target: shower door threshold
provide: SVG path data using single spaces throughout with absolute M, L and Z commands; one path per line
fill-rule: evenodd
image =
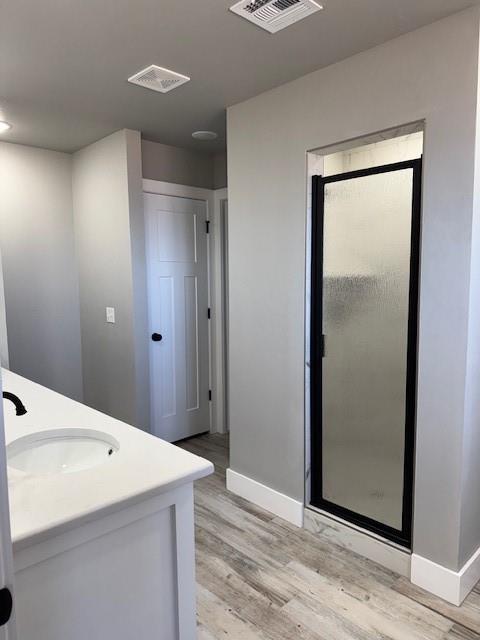
M 372 532 L 312 505 L 307 505 L 304 510 L 304 528 L 310 532 L 319 535 L 325 540 L 365 557 L 398 574 L 410 579 L 411 552 L 403 546 Z

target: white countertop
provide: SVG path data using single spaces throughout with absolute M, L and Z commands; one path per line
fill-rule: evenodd
M 73 473 L 46 475 L 33 475 L 8 467 L 11 525 L 14 548 L 20 548 L 72 528 L 85 521 L 91 520 L 101 512 L 107 512 L 167 491 L 213 473 L 212 463 L 151 435 L 30 381 L 2 368 L 2 390 L 13 392 L 21 399 L 28 412 L 23 416 L 16 416 L 14 405 L 9 401 L 4 401 L 5 432 L 7 445 L 17 438 L 36 432 L 62 428 L 86 428 L 104 432 L 117 440 L 121 448 L 106 463 L 86 470 Z

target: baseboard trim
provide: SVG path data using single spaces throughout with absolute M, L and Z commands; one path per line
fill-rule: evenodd
M 233 470 L 229 468 L 226 471 L 226 486 L 228 490 L 284 519 L 298 527 L 303 527 L 303 515 L 304 507 L 303 503 L 292 498 Z
M 457 606 L 460 606 L 467 595 L 468 595 L 480 578 L 480 547 L 471 557 L 463 567 L 457 572 L 444 567 L 416 554 L 412 554 L 411 571 L 411 582 L 416 585 Z

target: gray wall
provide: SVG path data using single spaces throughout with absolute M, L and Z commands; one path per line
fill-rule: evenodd
M 150 430 L 150 389 L 149 364 L 148 306 L 146 272 L 145 238 L 142 175 L 141 140 L 139 131 L 126 130 L 127 173 L 128 183 L 131 265 L 133 290 L 132 307 L 134 340 L 135 366 L 136 405 L 136 424 L 146 430 Z
M 479 323 L 473 315 L 478 305 L 470 282 L 476 122 L 479 36 L 479 11 L 471 9 L 314 73 L 228 109 L 230 357 L 231 468 L 299 500 L 304 498 L 304 328 L 306 205 L 306 151 L 424 119 L 426 123 L 420 310 L 414 546 L 415 553 L 455 570 L 480 542 L 480 516 L 478 506 L 471 503 L 480 461 L 479 423 L 480 409 L 473 383 L 478 377 L 480 356 L 477 352 Z M 470 453 L 465 456 L 469 436 L 475 442 Z M 473 345 L 467 364 L 467 340 Z M 478 243 L 475 219 L 474 245 Z M 462 70 L 452 76 L 452 69 Z
M 135 207 L 135 217 L 140 212 L 141 189 L 136 195 L 133 190 L 141 188 L 140 159 L 140 138 L 138 132 L 121 130 L 74 154 L 73 165 L 73 192 L 76 245 L 79 268 L 84 398 L 87 404 L 134 425 L 146 428 L 146 410 L 142 394 L 137 388 L 137 382 L 144 377 L 138 370 L 135 350 L 138 326 L 134 306 L 133 282 L 142 278 L 141 272 L 132 270 L 132 240 L 130 232 L 130 208 Z M 107 324 L 105 318 L 105 306 L 115 307 L 116 324 Z
M 141 144 L 143 173 L 143 178 L 210 189 L 217 189 L 226 187 L 227 183 L 226 160 L 226 154 L 220 153 L 213 155 L 180 148 L 146 140 L 142 140 Z
M 197 152 L 146 140 L 142 140 L 141 146 L 142 154 L 143 178 L 204 188 L 213 188 L 213 157 L 209 154 Z
M 213 158 L 213 189 L 219 189 L 227 187 L 227 153 L 216 153 Z
M 76 399 L 84 399 L 89 405 L 148 430 L 150 416 L 149 395 L 147 313 L 142 185 L 142 150 L 146 169 L 143 177 L 212 188 L 215 177 L 222 182 L 224 159 L 212 156 L 140 140 L 139 132 L 122 130 L 72 155 L 4 143 L 0 143 L 0 250 L 3 260 L 10 367 L 18 373 Z M 117 324 L 105 323 L 105 306 L 115 306 Z M 5 342 L 0 301 L 0 322 L 2 362 L 6 362 Z
M 474 182 L 471 259 L 469 312 L 468 323 L 468 343 L 465 402 L 465 425 L 462 466 L 463 475 L 462 480 L 461 509 L 460 565 L 464 564 L 477 548 L 479 543 L 480 519 L 480 499 L 479 495 L 480 481 L 480 380 L 480 273 L 480 85 L 477 81 L 479 93 L 477 100 L 476 141 L 474 164 L 475 175 Z
M 4 290 L 3 268 L 1 254 L 0 252 L 0 366 L 9 368 L 8 343 L 8 339 L 6 319 L 5 297 Z
M 0 251 L 2 255 L 10 362 L 11 370 L 75 399 L 82 399 L 79 301 L 73 230 L 71 173 L 71 155 L 0 142 Z

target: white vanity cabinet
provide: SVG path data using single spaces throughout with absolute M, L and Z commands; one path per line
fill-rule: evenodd
M 195 636 L 195 602 L 193 500 L 191 483 L 166 493 L 103 516 L 69 531 L 31 545 L 14 549 L 14 561 L 16 586 L 15 595 L 18 633 L 21 640 L 194 640 Z
M 118 452 L 105 465 L 75 473 L 35 475 L 9 468 L 10 501 L 15 575 L 15 604 L 19 640 L 192 640 L 196 639 L 195 604 L 193 481 L 212 472 L 212 463 L 7 372 L 3 372 L 4 388 L 18 395 L 27 407 L 27 416 L 18 417 L 6 407 L 5 415 L 7 446 L 19 437 L 53 428 L 87 428 L 99 430 L 115 439 L 119 444 Z

